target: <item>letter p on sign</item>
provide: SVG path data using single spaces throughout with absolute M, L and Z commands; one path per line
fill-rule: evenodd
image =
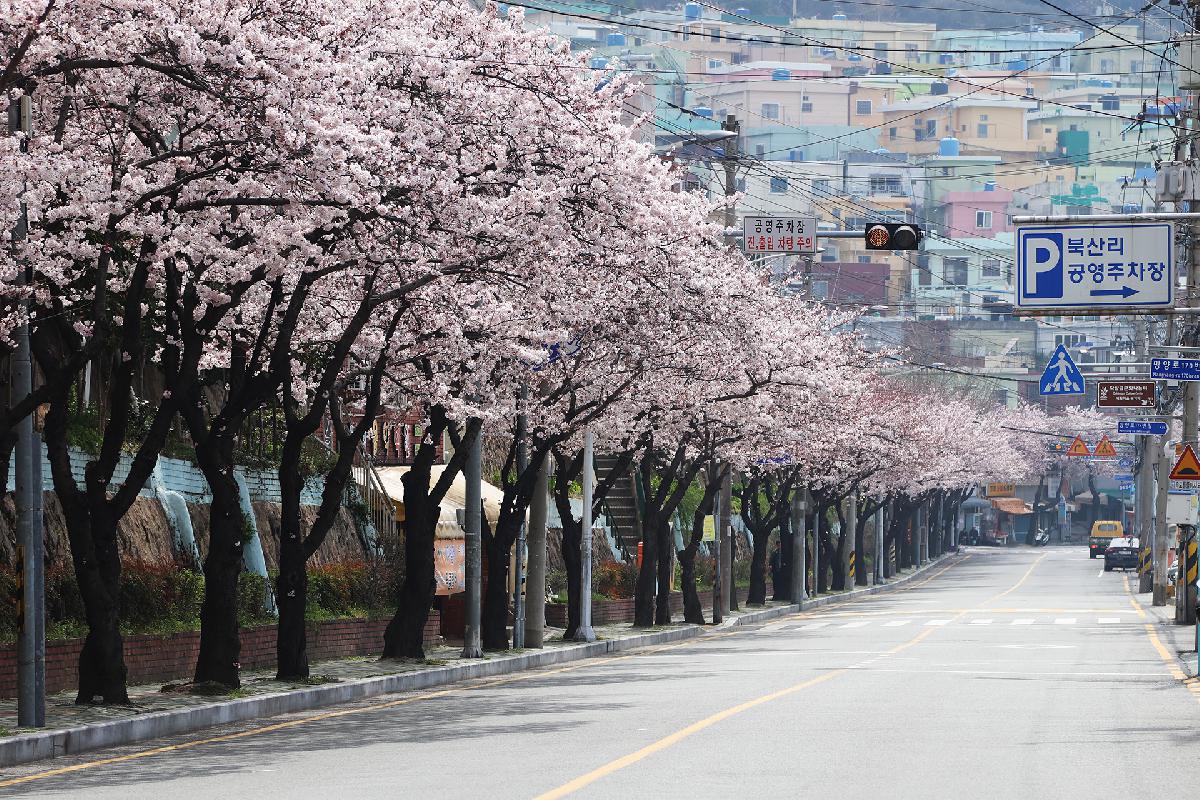
M 1024 296 L 1030 298 L 1062 298 L 1064 293 L 1063 238 L 1062 233 L 1045 233 L 1025 236 L 1022 243 L 1025 278 Z

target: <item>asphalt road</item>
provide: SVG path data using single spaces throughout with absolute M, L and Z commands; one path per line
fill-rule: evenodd
M 1127 592 L 1125 575 L 1105 572 L 1079 548 L 972 550 L 966 559 L 900 591 L 671 646 L 408 695 L 394 695 L 319 714 L 268 721 L 9 770 L 0 775 L 0 795 L 85 798 L 440 798 L 761 798 L 1121 798 L 1153 796 L 1200 782 L 1200 699 L 1173 677 L 1162 641 Z

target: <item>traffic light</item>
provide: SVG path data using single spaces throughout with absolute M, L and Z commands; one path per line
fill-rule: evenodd
M 923 234 L 920 227 L 914 224 L 902 223 L 869 223 L 865 231 L 866 250 L 893 250 L 906 251 L 917 250 Z

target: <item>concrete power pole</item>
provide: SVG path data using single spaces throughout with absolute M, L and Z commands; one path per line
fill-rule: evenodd
M 592 626 L 592 571 L 593 517 L 592 513 L 594 473 L 593 448 L 594 434 L 589 430 L 584 435 L 583 461 L 581 478 L 582 488 L 581 543 L 581 568 L 580 621 L 575 637 L 575 641 L 594 642 L 597 638 Z
M 525 573 L 525 554 L 527 543 L 527 534 L 528 516 L 520 524 L 515 546 L 513 593 L 513 609 L 514 617 L 512 645 L 514 649 L 525 648 L 525 626 L 526 612 L 525 589 L 526 578 Z M 527 429 L 527 416 L 522 413 L 518 415 L 516 429 L 517 440 L 516 467 L 518 475 L 523 474 L 529 465 L 528 446 L 526 441 Z M 528 398 L 528 387 L 522 387 L 522 401 Z
M 1142 593 L 1151 592 L 1153 585 L 1153 575 L 1152 571 L 1154 531 L 1153 510 L 1155 471 L 1154 445 L 1151 436 L 1138 436 L 1139 467 L 1136 475 L 1135 494 L 1135 502 L 1137 525 L 1137 532 L 1140 542 L 1139 567 L 1139 584 L 1138 591 Z M 1139 361 L 1144 362 L 1148 359 L 1149 347 L 1149 323 L 1143 320 L 1138 323 L 1136 348 Z
M 549 456 L 542 459 L 537 473 L 534 491 L 529 510 L 529 525 L 527 537 L 528 565 L 524 635 L 524 646 L 534 648 L 544 647 L 546 566 L 547 549 L 548 469 Z
M 719 537 L 720 601 L 722 618 L 728 615 L 731 609 L 731 592 L 733 588 L 732 571 L 731 505 L 732 497 L 732 468 L 726 468 L 721 475 L 722 482 L 719 495 L 719 508 L 717 537 Z
M 43 727 L 45 723 L 45 678 L 43 493 L 41 443 L 31 414 L 17 423 L 17 433 L 15 481 L 17 514 L 17 534 L 20 568 L 21 615 L 18 621 L 18 725 L 22 727 Z M 30 347 L 29 304 L 23 301 L 25 321 L 15 330 L 16 347 L 12 360 L 12 396 L 19 399 L 29 396 L 33 389 L 33 367 Z M 9 130 L 11 134 L 25 134 L 20 149 L 25 152 L 27 140 L 32 131 L 32 105 L 30 96 L 24 94 L 9 104 Z M 17 224 L 11 233 L 14 244 L 27 236 L 26 206 L 22 200 Z M 18 271 L 18 281 L 24 285 L 32 285 L 32 270 L 26 266 Z
M 806 557 L 807 547 L 806 514 L 808 502 L 808 493 L 806 489 L 799 489 L 794 492 L 791 507 L 793 538 L 792 573 L 792 593 L 791 602 L 801 604 L 808 599 L 807 588 L 807 570 Z
M 470 444 L 464 469 L 465 489 L 464 530 L 465 538 L 465 621 L 463 658 L 482 658 L 481 635 L 481 612 L 482 590 L 481 577 L 482 565 L 481 514 L 482 510 L 481 471 L 482 443 L 483 433 L 481 428 Z

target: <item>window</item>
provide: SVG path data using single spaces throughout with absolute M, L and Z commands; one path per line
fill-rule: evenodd
M 872 112 L 872 100 L 858 100 L 856 103 L 856 115 L 870 115 Z
M 978 229 L 985 229 L 989 230 L 992 228 L 993 216 L 993 211 L 986 211 L 980 210 L 976 212 L 976 220 L 975 227 Z
M 1053 128 L 1051 127 L 1045 127 L 1044 129 L 1044 133 L 1048 134 L 1053 133 Z
M 918 45 L 915 43 L 905 43 L 905 61 L 918 61 L 919 59 Z
M 988 121 L 988 115 L 984 114 L 979 115 L 979 120 L 984 122 Z
M 1075 347 L 1083 342 L 1084 338 L 1082 334 L 1060 334 L 1055 336 L 1055 347 L 1062 346 L 1069 348 Z
M 1101 109 L 1108 111 L 1115 111 L 1119 110 L 1119 97 L 1111 95 L 1100 97 Z
M 711 41 L 716 42 L 721 41 L 721 32 L 719 28 L 708 28 L 708 34 Z
M 870 194 L 886 194 L 896 196 L 903 195 L 901 180 L 899 176 L 871 176 L 869 180 L 869 190 Z
M 943 258 L 943 277 L 944 281 L 947 285 L 964 286 L 968 284 L 968 263 L 966 258 Z
M 1002 261 L 998 259 L 984 259 L 982 263 L 982 277 L 987 278 L 997 278 L 1001 277 L 1002 271 Z
M 813 298 L 819 300 L 826 300 L 829 296 L 829 281 L 825 280 L 813 280 L 811 286 L 811 293 Z
M 829 193 L 830 179 L 814 179 L 812 185 L 813 185 L 813 189 L 822 193 Z
M 813 103 L 811 102 L 811 98 L 807 95 L 802 95 L 801 109 L 802 113 L 808 113 L 813 111 Z
M 935 138 L 937 134 L 937 120 L 926 120 L 926 129 L 925 129 L 927 138 Z
M 988 138 L 989 125 L 985 123 L 980 123 L 977 127 L 977 134 L 978 138 Z
M 857 258 L 857 262 L 863 264 L 868 264 L 872 263 L 872 257 L 869 255 L 858 255 Z
M 897 127 L 892 127 L 888 129 L 889 139 L 894 140 L 897 138 Z
M 766 119 L 771 120 L 778 120 L 780 115 L 780 108 L 778 103 L 763 103 L 761 106 L 761 116 Z
M 742 193 L 746 192 L 747 185 L 745 178 L 738 178 L 736 181 L 736 190 Z
M 788 180 L 786 177 L 774 176 L 770 179 L 770 193 L 785 194 L 788 190 Z
M 755 145 L 755 153 L 756 157 L 761 158 L 765 155 L 765 146 L 761 144 Z

